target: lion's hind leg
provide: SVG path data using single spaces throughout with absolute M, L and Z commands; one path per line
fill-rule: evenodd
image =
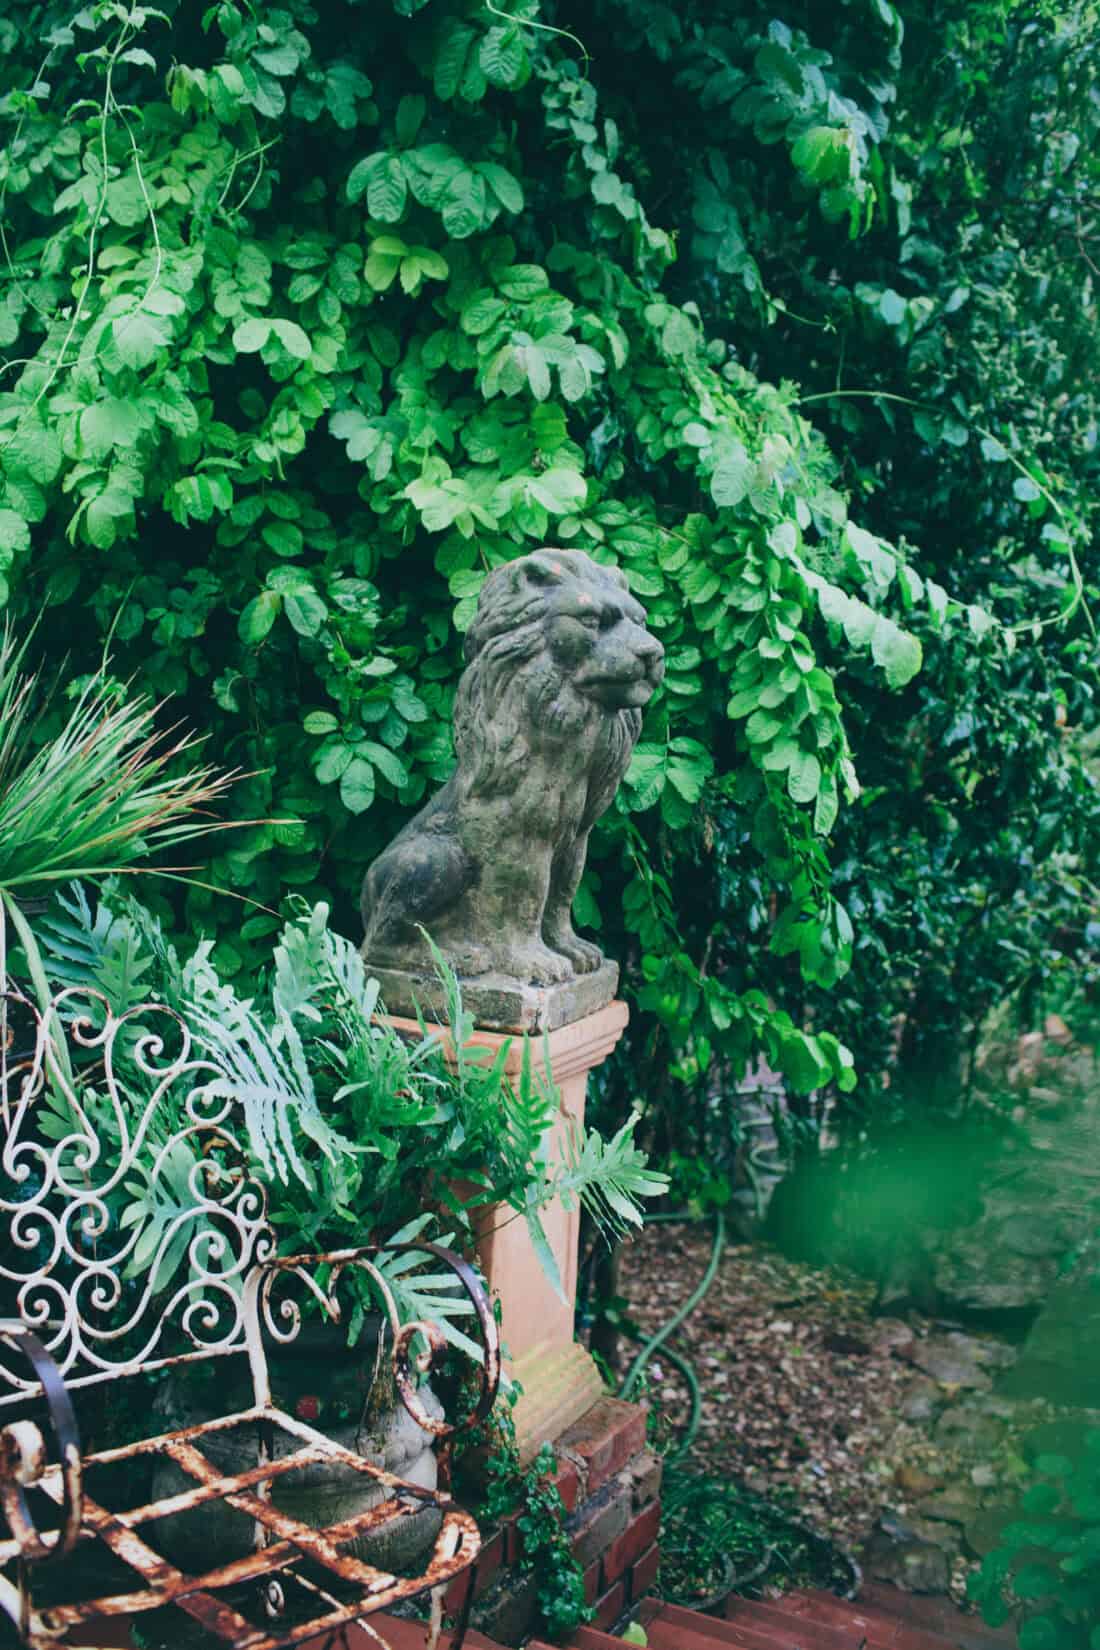
M 362 911 L 365 934 L 363 954 L 370 962 L 399 967 L 422 966 L 429 958 L 420 929 L 434 935 L 475 879 L 472 861 L 456 837 L 449 833 L 422 831 L 400 837 L 371 865 L 363 884 Z

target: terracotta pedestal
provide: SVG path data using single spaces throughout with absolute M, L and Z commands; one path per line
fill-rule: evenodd
M 604 1389 L 591 1355 L 574 1340 L 573 1323 L 577 1281 L 580 1210 L 566 1211 L 558 1201 L 543 1212 L 543 1224 L 561 1276 L 564 1299 L 554 1290 L 533 1250 L 525 1221 L 506 1206 L 490 1206 L 480 1212 L 478 1251 L 491 1291 L 501 1298 L 504 1335 L 510 1355 L 505 1368 L 524 1388 L 514 1414 L 521 1459 L 530 1460 L 544 1440 L 553 1440 L 591 1407 Z M 531 1037 L 531 1059 L 535 1071 L 544 1071 L 547 1051 L 552 1077 L 560 1093 L 562 1114 L 555 1131 L 555 1145 L 564 1134 L 570 1117 L 583 1123 L 588 1073 L 605 1060 L 621 1037 L 629 1016 L 626 1004 L 618 999 L 579 1020 L 550 1032 L 545 1039 Z M 516 1033 L 477 1030 L 468 1046 L 486 1049 L 487 1062 L 513 1037 L 504 1070 L 518 1079 L 523 1049 Z M 394 1027 L 417 1032 L 417 1022 L 392 1017 Z M 449 1039 L 441 1027 L 440 1034 L 445 1046 Z

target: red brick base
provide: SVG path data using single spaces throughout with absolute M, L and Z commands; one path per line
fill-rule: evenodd
M 584 1570 L 585 1601 L 595 1608 L 594 1626 L 601 1630 L 610 1627 L 648 1592 L 656 1577 L 659 1560 L 658 1540 L 661 1461 L 645 1445 L 646 1413 L 643 1407 L 605 1396 L 554 1445 L 558 1463 L 556 1482 L 567 1514 L 566 1527 L 573 1553 Z M 518 1566 L 523 1550 L 514 1519 L 506 1521 L 504 1531 L 488 1535 L 475 1588 L 473 1623 L 505 1646 L 520 1643 L 534 1624 L 535 1602 L 531 1577 Z M 461 1603 L 462 1589 L 456 1585 L 447 1599 L 448 1611 Z

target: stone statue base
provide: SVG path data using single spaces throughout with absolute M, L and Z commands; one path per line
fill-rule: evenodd
M 614 999 L 618 984 L 619 964 L 605 960 L 597 971 L 547 986 L 525 984 L 502 974 L 491 973 L 460 980 L 464 1010 L 471 1014 L 478 1029 L 539 1035 L 548 1033 L 598 1012 Z M 446 1023 L 443 987 L 435 973 L 416 974 L 408 971 L 372 966 L 369 957 L 363 958 L 369 975 L 378 980 L 386 1016 L 415 1019 L 418 1010 L 429 1024 Z

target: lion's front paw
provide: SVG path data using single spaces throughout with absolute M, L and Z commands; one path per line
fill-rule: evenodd
M 563 981 L 573 976 L 573 966 L 570 959 L 538 941 L 511 947 L 497 958 L 496 965 L 499 971 L 514 978 L 537 985 L 551 984 Z
M 563 933 L 552 933 L 548 935 L 549 943 L 554 950 L 568 959 L 576 972 L 582 974 L 597 971 L 604 961 L 603 955 L 598 946 L 582 938 L 571 930 Z

